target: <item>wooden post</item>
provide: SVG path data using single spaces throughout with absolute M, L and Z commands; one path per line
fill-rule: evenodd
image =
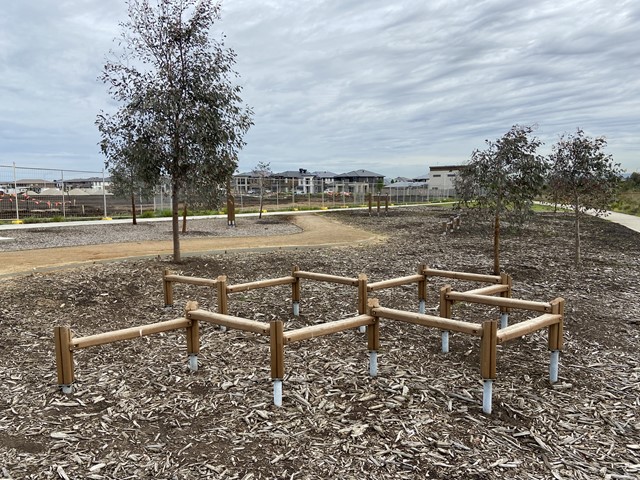
M 389 194 L 386 194 L 385 197 L 385 215 L 389 214 L 388 213 L 389 203 Z
M 427 276 L 423 273 L 426 269 L 426 264 L 421 264 L 418 268 L 417 273 L 423 277 L 423 279 L 418 281 L 418 297 L 420 308 L 420 313 L 424 314 L 425 310 L 427 295 Z
M 368 279 L 366 275 L 362 273 L 358 275 L 358 314 L 366 314 L 368 305 L 367 298 L 367 283 Z
M 368 208 L 369 216 L 373 215 L 372 214 L 372 195 L 373 194 L 369 193 L 367 195 Z
M 441 287 L 440 291 L 440 295 L 439 316 L 443 318 L 452 318 L 452 309 L 453 301 L 447 299 L 447 294 L 451 293 L 452 287 L 448 284 Z
M 506 298 L 512 298 L 512 276 L 503 272 L 500 275 L 500 284 L 508 286 L 508 290 L 500 293 L 500 296 Z M 509 313 L 512 309 L 508 307 L 500 307 L 500 313 Z
M 54 334 L 58 382 L 59 386 L 66 387 L 70 387 L 74 380 L 74 374 L 73 353 L 71 347 L 71 340 L 72 336 L 70 326 L 59 326 L 54 328 Z
M 452 290 L 451 286 L 447 284 L 440 289 L 440 317 L 443 318 L 451 319 L 452 315 L 453 301 L 448 300 L 447 296 Z M 449 353 L 449 331 L 444 329 L 441 333 L 441 349 L 443 353 Z
M 378 196 L 377 194 L 376 198 L 377 202 L 377 215 L 380 216 L 381 199 L 379 194 Z
M 497 344 L 497 320 L 491 320 L 489 321 L 484 321 L 482 333 L 480 354 L 481 366 L 481 375 L 484 380 L 494 380 L 496 377 L 496 366 Z
M 271 363 L 271 377 L 275 380 L 277 379 L 282 380 L 284 376 L 284 343 L 283 336 L 284 328 L 282 320 L 275 320 L 270 322 L 270 341 Z
M 190 317 L 191 325 L 186 328 L 187 344 L 188 355 L 198 355 L 200 346 L 199 329 L 199 321 Z M 189 318 L 188 317 L 188 312 L 198 309 L 198 303 L 194 301 L 188 301 L 185 307 L 185 317 Z
M 292 268 L 292 277 L 296 280 L 292 284 L 292 300 L 294 315 L 297 316 L 299 315 L 299 311 L 301 295 L 301 279 L 295 275 L 295 272 L 299 271 L 299 267 L 295 264 Z
M 374 317 L 375 321 L 373 324 L 368 326 L 368 351 L 378 351 L 380 347 L 379 330 L 379 318 L 373 313 L 373 309 L 379 307 L 379 302 L 377 298 L 373 298 L 368 300 L 367 305 L 367 314 Z
M 549 326 L 548 333 L 548 340 L 549 350 L 553 351 L 558 350 L 562 350 L 563 346 L 563 330 L 564 308 L 565 301 L 561 298 L 558 298 L 550 302 L 552 307 L 552 314 L 562 315 L 560 322 Z
M 228 307 L 227 284 L 227 278 L 225 275 L 217 276 L 217 285 L 218 307 L 218 313 L 228 315 Z
M 172 274 L 171 269 L 164 269 L 163 278 L 163 286 L 165 306 L 169 306 L 173 305 L 173 285 L 172 281 L 166 279 L 167 276 Z
M 227 214 L 228 226 L 236 226 L 235 215 L 235 200 L 233 195 L 229 194 L 227 196 Z

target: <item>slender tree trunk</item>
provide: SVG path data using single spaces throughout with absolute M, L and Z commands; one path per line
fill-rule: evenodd
M 173 260 L 177 263 L 181 262 L 180 248 L 179 229 L 179 207 L 178 196 L 179 194 L 177 182 L 173 182 L 172 189 L 172 223 L 173 245 Z
M 261 187 L 260 199 L 259 206 L 259 219 L 261 219 L 262 218 L 263 206 L 264 195 Z
M 137 225 L 136 209 L 135 200 L 135 194 L 132 190 L 131 196 L 132 216 L 132 223 L 133 225 Z
M 494 222 L 494 243 L 493 247 L 494 261 L 494 275 L 500 275 L 500 262 L 499 258 L 500 252 L 500 215 L 498 210 L 496 210 Z

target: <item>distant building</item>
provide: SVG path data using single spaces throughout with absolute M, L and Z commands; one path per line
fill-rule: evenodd
M 353 194 L 363 194 L 375 192 L 376 186 L 380 184 L 384 185 L 384 175 L 362 169 L 340 174 L 335 176 L 335 184 L 339 190 Z
M 430 167 L 429 178 L 428 183 L 429 193 L 431 197 L 455 197 L 455 185 L 456 179 L 464 166 L 458 165 L 451 165 L 449 166 L 434 166 Z
M 313 194 L 316 193 L 315 182 L 314 183 L 315 174 L 302 168 L 297 171 L 286 171 L 272 174 L 271 178 L 277 180 L 278 187 L 286 192 L 294 191 L 296 193 L 305 194 L 309 193 Z
M 65 180 L 57 180 L 55 183 L 58 188 L 62 188 L 63 184 L 65 190 L 74 189 L 103 190 L 109 188 L 112 183 L 110 177 L 91 177 L 87 178 L 81 178 Z

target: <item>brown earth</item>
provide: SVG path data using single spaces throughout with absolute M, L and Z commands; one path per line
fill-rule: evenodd
M 244 250 L 258 251 L 264 249 L 357 245 L 361 243 L 380 240 L 381 236 L 333 220 L 324 215 L 301 214 L 290 218 L 302 231 L 296 234 L 264 236 L 251 236 L 200 238 L 183 238 L 180 242 L 182 255 Z M 122 243 L 39 249 L 20 251 L 0 252 L 0 277 L 20 273 L 44 271 L 65 266 L 128 258 L 152 257 L 172 255 L 173 245 L 170 239 L 161 241 L 127 242 Z

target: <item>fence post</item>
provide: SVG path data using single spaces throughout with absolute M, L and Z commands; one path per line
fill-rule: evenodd
M 293 316 L 299 316 L 300 310 L 301 288 L 301 279 L 294 274 L 299 271 L 299 267 L 295 265 L 292 268 L 292 277 L 294 278 L 294 282 L 292 284 L 292 300 Z
M 426 269 L 426 265 L 424 264 L 419 265 L 417 273 L 424 278 L 418 282 L 418 289 L 419 311 L 420 314 L 425 314 L 426 310 L 427 288 L 427 276 L 423 273 Z
M 73 353 L 71 347 L 71 342 L 72 334 L 69 326 L 59 326 L 54 328 L 54 334 L 56 357 L 58 384 L 64 394 L 71 393 L 73 389 L 74 375 Z
M 173 284 L 171 280 L 168 280 L 165 278 L 173 273 L 170 269 L 165 268 L 163 274 L 163 286 L 164 298 L 165 306 L 169 306 L 173 305 Z
M 550 369 L 549 367 L 550 382 L 555 384 L 558 380 L 559 360 L 559 353 L 563 346 L 563 330 L 564 308 L 565 301 L 561 298 L 557 298 L 551 302 L 552 309 L 551 314 L 561 315 L 561 320 L 557 323 L 549 326 L 548 331 L 548 342 L 550 353 Z
M 372 216 L 372 194 L 370 193 L 367 194 L 368 210 L 369 216 Z
M 367 301 L 367 314 L 374 317 L 373 324 L 369 325 L 367 329 L 368 339 L 369 361 L 369 373 L 371 377 L 377 377 L 377 354 L 380 348 L 379 329 L 379 319 L 373 311 L 374 308 L 379 307 L 379 303 L 377 299 L 374 298 Z
M 447 284 L 440 289 L 440 304 L 439 306 L 440 310 L 439 315 L 440 317 L 450 319 L 452 316 L 452 310 L 453 302 L 447 299 L 447 294 L 453 290 L 451 286 Z M 447 354 L 449 351 L 449 331 L 443 330 L 441 334 L 442 352 Z
M 196 319 L 191 319 L 189 313 L 190 312 L 198 309 L 198 303 L 194 301 L 188 301 L 185 307 L 185 317 L 191 321 L 191 325 L 186 328 L 187 348 L 188 354 L 189 368 L 192 372 L 196 372 L 198 369 L 198 355 L 200 346 L 199 327 L 199 321 Z
M 218 313 L 228 315 L 228 306 L 227 283 L 227 278 L 224 274 L 217 277 L 217 285 L 218 307 Z
M 368 279 L 366 274 L 360 273 L 358 276 L 358 314 L 366 314 L 368 306 L 367 300 L 367 283 Z M 357 328 L 359 333 L 365 333 L 366 329 L 365 325 Z
M 271 364 L 271 374 L 274 384 L 274 391 L 273 395 L 274 399 L 274 405 L 279 407 L 282 406 L 282 382 L 284 375 L 284 344 L 283 333 L 284 329 L 282 320 L 275 320 L 270 322 L 270 342 Z
M 496 377 L 497 334 L 497 321 L 492 320 L 483 322 L 480 353 L 481 375 L 483 379 L 483 412 L 489 414 L 492 412 L 492 390 L 493 382 Z
M 503 272 L 500 274 L 501 280 L 501 284 L 507 286 L 508 290 L 505 292 L 501 292 L 499 296 L 506 298 L 511 298 L 512 294 L 512 277 L 508 274 Z M 500 307 L 501 316 L 500 319 L 500 328 L 502 329 L 507 328 L 508 325 L 509 313 L 511 309 L 507 307 Z

